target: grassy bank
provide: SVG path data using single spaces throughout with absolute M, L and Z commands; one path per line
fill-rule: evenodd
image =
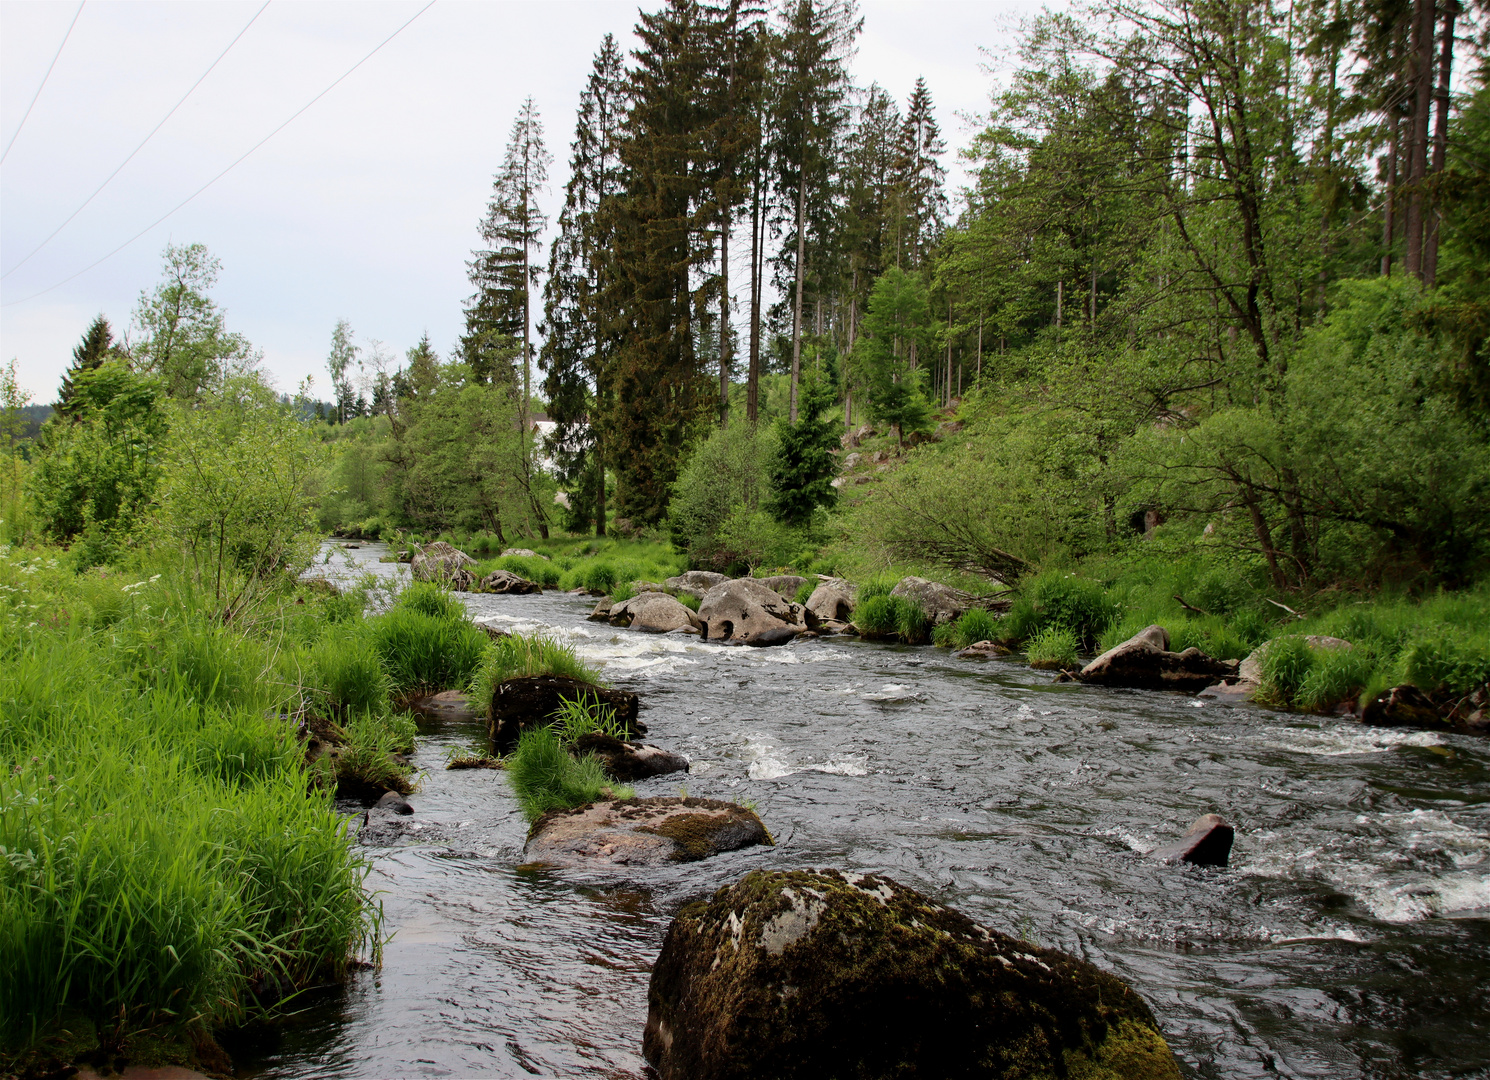
M 381 913 L 364 888 L 367 866 L 332 803 L 336 791 L 408 790 L 411 778 L 399 755 L 412 747 L 414 726 L 398 702 L 412 693 L 466 684 L 487 643 L 458 606 L 431 589 L 411 589 L 384 615 L 364 617 L 365 594 L 280 582 L 224 627 L 212 595 L 169 564 L 75 573 L 60 551 L 0 553 L 0 755 L 8 764 L 0 783 L 0 1059 L 64 1062 L 97 1047 L 141 1061 L 181 1061 L 215 1029 L 271 1009 L 297 988 L 341 977 L 356 958 L 377 956 Z

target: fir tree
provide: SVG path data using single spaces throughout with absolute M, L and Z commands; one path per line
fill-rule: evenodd
M 78 379 L 83 373 L 95 370 L 106 361 L 117 357 L 120 353 L 114 342 L 111 328 L 106 318 L 100 313 L 90 325 L 79 344 L 73 350 L 73 363 L 64 375 L 55 412 L 71 419 L 77 419 L 78 404 L 76 392 Z
M 908 267 L 914 268 L 922 265 L 942 233 L 948 205 L 944 188 L 945 170 L 938 159 L 946 150 L 936 122 L 930 93 L 923 78 L 918 77 L 897 137 L 896 182 L 901 201 L 902 229 L 896 253 L 898 266 L 903 251 Z

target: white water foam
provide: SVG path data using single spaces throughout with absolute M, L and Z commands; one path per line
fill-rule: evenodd
M 1384 922 L 1403 923 L 1456 913 L 1490 909 L 1490 837 L 1458 823 L 1442 810 L 1419 810 L 1357 815 L 1355 822 L 1359 832 L 1339 834 L 1315 846 L 1293 851 L 1285 850 L 1286 838 L 1275 834 L 1258 834 L 1256 848 L 1261 852 L 1239 868 L 1245 872 L 1272 878 L 1316 878 L 1353 897 L 1371 916 Z
M 1265 727 L 1260 733 L 1263 744 L 1271 748 L 1316 756 L 1344 756 L 1383 753 L 1404 746 L 1434 746 L 1443 744 L 1443 739 L 1436 732 L 1354 726 L 1338 724 L 1315 729 L 1292 727 Z
M 786 752 L 763 737 L 748 737 L 745 742 L 742 756 L 747 760 L 747 774 L 752 779 L 777 779 L 797 773 L 814 771 L 829 774 L 859 777 L 868 775 L 867 759 L 858 755 L 831 756 L 826 762 L 794 762 Z
M 922 702 L 926 700 L 925 696 L 913 687 L 902 684 L 886 684 L 878 691 L 859 694 L 862 700 L 886 703 L 899 703 Z

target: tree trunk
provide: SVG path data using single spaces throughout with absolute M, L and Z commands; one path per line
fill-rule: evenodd
M 793 313 L 793 350 L 790 383 L 790 422 L 794 427 L 798 418 L 798 395 L 800 371 L 801 329 L 804 281 L 805 273 L 805 230 L 804 226 L 806 179 L 804 160 L 799 179 L 799 190 L 796 210 L 797 252 L 795 271 L 795 297 Z
M 598 485 L 595 527 L 595 536 L 600 537 L 606 536 L 606 475 L 603 438 L 601 430 L 597 425 L 594 456 L 598 480 Z
M 1450 106 L 1450 83 L 1452 68 L 1455 22 L 1459 9 L 1458 0 L 1446 0 L 1444 8 L 1444 25 L 1439 64 L 1432 151 L 1431 174 L 1435 179 L 1441 176 L 1445 166 Z M 1435 189 L 1427 203 L 1427 212 L 1423 274 L 1425 285 L 1430 288 L 1435 287 L 1439 239 L 1440 214 Z
M 983 315 L 980 311 L 978 327 L 977 352 L 977 358 L 975 379 L 981 379 L 981 360 L 983 348 Z
M 952 322 L 953 308 L 952 301 L 949 294 L 948 305 L 948 328 L 946 362 L 946 376 L 945 399 L 946 406 L 950 407 L 953 395 L 953 378 L 952 373 L 953 369 L 952 352 Z
M 1063 293 L 1063 282 L 1058 280 L 1057 285 L 1057 289 L 1055 319 L 1055 327 L 1058 331 L 1062 325 Z
M 1391 276 L 1393 248 L 1395 242 L 1394 219 L 1398 181 L 1399 143 L 1399 133 L 1400 119 L 1398 111 L 1392 105 L 1389 123 L 1389 154 L 1383 212 L 1383 251 L 1380 270 L 1381 276 Z
M 720 309 L 719 376 L 719 419 L 721 429 L 727 428 L 729 407 L 729 372 L 730 368 L 729 345 L 729 296 L 728 251 L 730 228 L 729 211 L 725 208 L 720 239 L 720 263 L 721 285 Z
M 746 403 L 746 415 L 748 424 L 755 425 L 758 419 L 758 408 L 760 360 L 761 298 L 761 256 L 764 244 L 760 231 L 762 222 L 761 205 L 761 168 L 757 160 L 755 172 L 752 205 L 751 244 L 750 321 Z
M 1411 42 L 1411 65 L 1413 93 L 1413 107 L 1407 180 L 1406 245 L 1403 268 L 1408 273 L 1421 278 L 1423 271 L 1423 248 L 1426 196 L 1426 179 L 1430 113 L 1433 88 L 1433 49 L 1435 37 L 1436 9 L 1434 0 L 1415 0 Z

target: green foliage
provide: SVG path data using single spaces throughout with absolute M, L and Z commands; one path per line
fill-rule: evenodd
M 1400 672 L 1403 680 L 1429 692 L 1461 694 L 1490 683 L 1490 644 L 1483 635 L 1477 640 L 1462 632 L 1439 629 L 1406 642 L 1400 657 Z
M 1000 641 L 1022 641 L 1051 626 L 1061 626 L 1075 634 L 1079 642 L 1089 644 L 1097 641 L 1117 615 L 1117 607 L 1109 597 L 1101 583 L 1063 571 L 1045 571 L 1021 582 L 1019 594 L 999 628 Z
M 487 636 L 468 620 L 434 616 L 406 607 L 396 607 L 386 613 L 367 620 L 368 632 L 395 695 L 409 696 L 464 687 L 481 665 L 488 641 Z
M 858 583 L 856 596 L 859 603 L 878 597 L 888 597 L 902 578 L 892 574 L 879 574 Z
M 864 335 L 856 342 L 851 364 L 858 381 L 869 388 L 869 410 L 871 418 L 892 426 L 903 441 L 905 434 L 928 429 L 932 410 L 924 391 L 924 368 L 912 365 L 912 358 L 918 350 L 924 357 L 931 343 L 926 285 L 919 275 L 907 273 L 897 266 L 887 269 L 874 283 L 863 324 Z
M 162 280 L 151 293 L 141 293 L 133 318 L 130 358 L 137 369 L 158 377 L 172 398 L 191 402 L 206 392 L 219 390 L 230 379 L 250 374 L 259 357 L 244 337 L 226 330 L 224 313 L 208 295 L 220 272 L 220 262 L 201 244 L 180 245 L 168 244 L 163 253 Z
M 615 708 L 602 704 L 597 695 L 586 693 L 579 698 L 563 701 L 554 716 L 553 726 L 564 743 L 572 746 L 583 736 L 589 734 L 602 734 L 625 742 L 631 737 L 627 725 L 616 717 Z
M 598 672 L 579 659 L 572 648 L 552 638 L 540 635 L 526 636 L 518 634 L 510 634 L 492 642 L 487 646 L 479 667 L 470 682 L 470 696 L 478 702 L 488 705 L 497 684 L 509 678 L 551 675 L 567 677 L 600 686 L 606 685 Z
M 685 463 L 673 488 L 667 520 L 673 544 L 687 552 L 690 567 L 726 571 L 739 565 L 760 565 L 771 547 L 779 547 L 784 533 L 766 510 L 771 498 L 771 475 L 778 452 L 778 435 L 775 429 L 741 423 L 714 430 Z
M 407 583 L 398 596 L 394 606 L 438 619 L 457 622 L 467 619 L 466 607 L 448 588 L 437 582 L 416 582 Z
M 613 787 L 598 758 L 590 753 L 576 760 L 570 753 L 559 733 L 548 725 L 523 731 L 515 750 L 506 760 L 506 774 L 525 816 L 531 822 L 547 811 L 578 806 L 604 798 L 629 798 L 634 794 L 629 788 Z
M 918 603 L 903 597 L 893 597 L 885 593 L 872 594 L 866 598 L 862 592 L 853 610 L 852 623 L 865 637 L 876 638 L 894 637 L 908 644 L 921 644 L 928 640 L 931 628 L 929 619 Z
M 813 580 L 808 580 L 801 585 L 794 595 L 793 602 L 798 604 L 805 605 L 819 585 Z
M 980 608 L 971 608 L 958 619 L 938 626 L 933 639 L 935 644 L 946 648 L 962 649 L 979 642 L 993 640 L 1003 632 L 1000 620 L 987 610 Z
M 1079 640 L 1076 632 L 1064 625 L 1056 623 L 1044 625 L 1028 639 L 1025 645 L 1027 659 L 1031 667 L 1049 669 L 1069 669 L 1078 665 Z
M 1371 680 L 1373 673 L 1373 659 L 1366 649 L 1313 649 L 1313 657 L 1294 696 L 1294 702 L 1305 710 L 1321 712 L 1357 697 Z
M 830 508 L 836 503 L 837 492 L 831 483 L 838 469 L 834 452 L 839 446 L 839 419 L 835 414 L 836 392 L 830 382 L 822 376 L 803 380 L 800 387 L 799 420 L 794 426 L 786 418 L 776 421 L 777 452 L 768 465 L 771 488 L 768 509 L 777 520 L 788 526 L 808 526 L 819 508 Z
M 1272 639 L 1262 660 L 1259 699 L 1278 704 L 1288 704 L 1294 701 L 1315 663 L 1316 654 L 1302 635 L 1287 635 Z
M 319 695 L 318 703 L 331 718 L 345 718 L 352 715 L 381 713 L 386 710 L 393 687 L 392 679 L 384 667 L 382 654 L 375 640 L 357 624 L 348 631 L 326 633 L 316 644 L 310 653 L 306 676 L 307 688 Z

